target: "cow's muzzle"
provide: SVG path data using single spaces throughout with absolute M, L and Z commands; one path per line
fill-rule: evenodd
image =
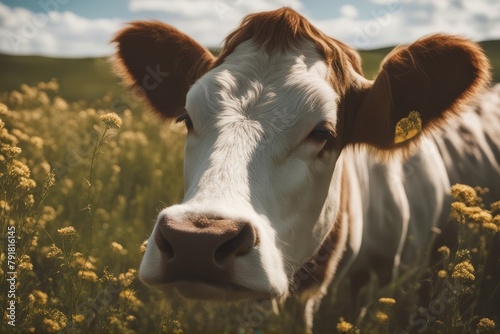
M 227 292 L 244 294 L 244 288 L 233 283 L 233 269 L 235 260 L 247 254 L 260 243 L 255 229 L 249 223 L 230 219 L 208 218 L 203 216 L 193 217 L 178 222 L 166 216 L 159 221 L 155 236 L 155 242 L 161 254 L 161 264 L 163 272 L 163 284 L 173 286 L 183 297 L 198 299 L 223 299 Z

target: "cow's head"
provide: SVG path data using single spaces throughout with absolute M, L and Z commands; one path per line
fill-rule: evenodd
M 378 152 L 397 152 L 409 147 L 414 140 L 402 141 L 395 139 L 395 125 L 415 110 L 419 113 L 423 133 L 458 112 L 459 107 L 481 89 L 488 80 L 488 62 L 478 46 L 462 38 L 440 35 L 426 37 L 411 45 L 395 49 L 385 60 L 376 79 L 372 82 L 363 77 L 358 53 L 342 43 L 325 35 L 292 9 L 284 8 L 276 11 L 254 14 L 245 18 L 239 28 L 229 35 L 218 58 L 177 29 L 159 22 L 134 22 L 113 39 L 117 44 L 117 66 L 128 84 L 142 91 L 152 108 L 166 118 L 184 122 L 188 130 L 185 151 L 184 175 L 185 193 L 182 203 L 163 209 L 152 232 L 140 270 L 140 278 L 148 284 L 162 288 L 173 287 L 187 298 L 228 300 L 285 296 L 295 272 L 313 256 L 332 230 L 339 215 L 341 196 L 342 166 L 339 157 L 345 146 L 367 144 Z

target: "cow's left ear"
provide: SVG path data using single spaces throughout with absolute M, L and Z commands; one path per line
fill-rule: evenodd
M 464 38 L 439 34 L 425 37 L 410 45 L 397 48 L 390 53 L 383 62 L 379 73 L 372 85 L 367 85 L 355 95 L 363 97 L 356 115 L 350 122 L 350 129 L 345 129 L 347 136 L 346 144 L 365 143 L 383 150 L 391 150 L 406 147 L 412 142 L 411 138 L 418 138 L 417 134 L 439 126 L 452 116 L 460 112 L 460 108 L 476 96 L 490 82 L 490 65 L 480 46 Z

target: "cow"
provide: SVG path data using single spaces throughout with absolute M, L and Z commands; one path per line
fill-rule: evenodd
M 409 45 L 397 47 L 385 58 L 375 79 L 370 81 L 363 76 L 360 56 L 354 49 L 320 31 L 301 15 L 289 8 L 247 15 L 237 29 L 227 36 L 218 58 L 190 37 L 170 25 L 155 21 L 132 22 L 116 34 L 113 41 L 116 45 L 115 66 L 127 85 L 143 96 L 151 108 L 164 118 L 184 123 L 187 129 L 184 168 L 184 196 L 181 202 L 160 211 L 138 273 L 146 285 L 165 290 L 173 289 L 185 299 L 235 301 L 250 299 L 284 299 L 293 293 L 303 305 L 305 329 L 311 332 L 314 312 L 336 276 L 373 270 L 386 282 L 405 266 L 411 266 L 432 236 L 432 231 L 449 213 L 450 185 L 458 182 L 489 187 L 491 197 L 500 195 L 500 135 L 500 112 L 472 108 L 490 84 L 490 64 L 480 47 L 466 38 L 442 34 L 426 36 Z M 400 123 L 412 119 L 417 126 L 402 137 L 395 134 Z

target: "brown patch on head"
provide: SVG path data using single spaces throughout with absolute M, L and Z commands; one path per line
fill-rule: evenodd
M 327 65 L 331 70 L 329 81 L 338 94 L 343 95 L 352 81 L 351 68 L 358 73 L 362 74 L 360 56 L 353 50 L 341 42 L 329 37 L 315 27 L 305 18 L 293 10 L 285 7 L 274 11 L 257 13 L 246 16 L 243 20 L 239 28 L 234 31 L 226 38 L 224 46 L 219 57 L 215 62 L 215 66 L 222 64 L 225 58 L 234 51 L 236 47 L 244 41 L 251 40 L 258 46 L 264 48 L 270 54 L 277 52 L 283 52 L 298 47 L 301 42 L 308 40 L 314 43 L 317 49 L 324 58 Z

